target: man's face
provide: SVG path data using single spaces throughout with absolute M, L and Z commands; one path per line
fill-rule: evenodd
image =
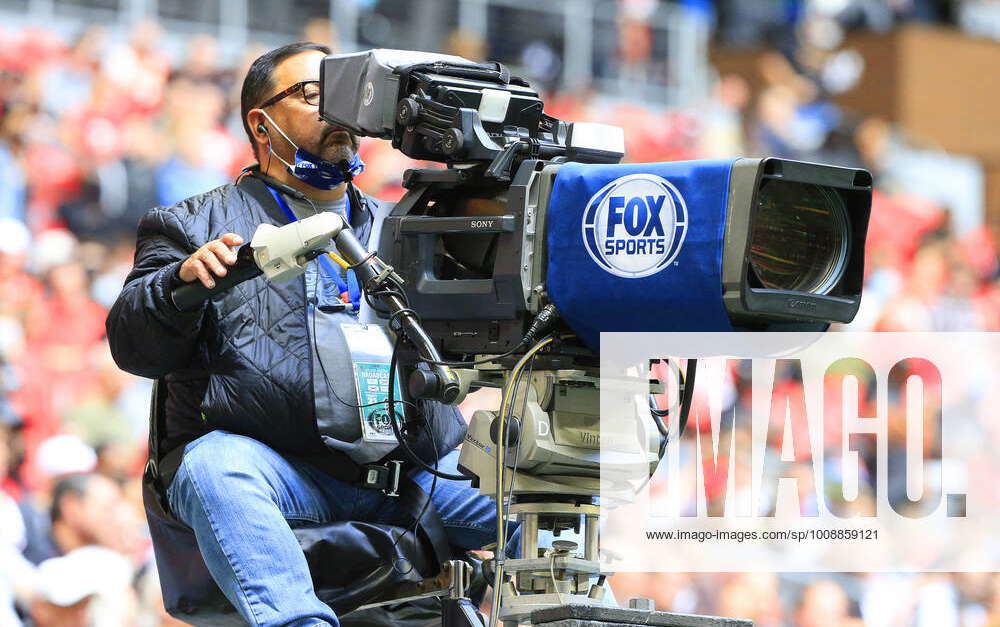
M 318 106 L 308 104 L 299 90 L 264 109 L 271 117 L 298 146 L 323 159 L 335 162 L 352 158 L 358 149 L 358 138 L 344 130 L 329 124 L 319 118 Z M 273 88 L 269 97 L 301 81 L 318 80 L 320 75 L 320 63 L 325 55 L 319 51 L 307 51 L 288 58 L 276 66 L 272 78 Z M 274 129 L 269 128 L 272 148 L 290 162 L 294 149 Z

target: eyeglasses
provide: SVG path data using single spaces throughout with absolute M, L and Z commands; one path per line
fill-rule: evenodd
M 296 83 L 275 95 L 263 103 L 259 108 L 265 108 L 278 102 L 288 96 L 298 91 L 302 91 L 302 96 L 307 104 L 315 106 L 319 105 L 320 95 L 320 81 L 316 80 L 309 80 Z

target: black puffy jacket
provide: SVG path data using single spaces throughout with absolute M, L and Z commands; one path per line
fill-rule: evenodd
M 236 184 L 223 186 L 170 207 L 150 209 L 139 224 L 134 266 L 106 321 L 112 355 L 120 368 L 140 376 L 162 380 L 166 386 L 165 421 L 166 433 L 161 436 L 160 451 L 167 452 L 215 428 L 250 436 L 281 452 L 306 457 L 334 455 L 321 442 L 315 416 L 312 379 L 312 358 L 304 280 L 301 276 L 285 283 L 269 282 L 262 275 L 215 296 L 197 311 L 178 311 L 169 296 L 181 263 L 200 246 L 231 231 L 249 242 L 259 223 L 281 225 L 288 222 L 264 183 L 253 176 L 245 176 Z M 435 433 L 435 448 L 428 438 L 422 436 L 415 445 L 429 462 L 432 448 L 438 457 L 464 438 L 464 422 L 455 408 L 425 402 L 425 413 Z M 358 238 L 365 244 L 385 210 L 368 197 L 363 211 L 352 211 L 351 226 Z

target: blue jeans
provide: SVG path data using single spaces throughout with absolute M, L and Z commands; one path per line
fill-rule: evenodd
M 168 490 L 169 505 L 177 517 L 193 529 L 208 569 L 230 602 L 252 626 L 289 626 L 340 625 L 335 613 L 315 596 L 305 556 L 291 528 L 297 524 L 349 520 L 386 523 L 394 519 L 395 499 L 377 491 L 358 488 L 334 479 L 305 462 L 289 460 L 257 440 L 223 431 L 213 431 L 188 444 L 177 472 Z M 477 549 L 496 540 L 495 503 L 464 482 L 439 479 L 431 499 L 442 520 L 449 544 L 460 549 Z M 458 451 L 453 451 L 439 461 L 439 470 L 456 473 Z M 424 470 L 410 472 L 412 477 L 429 494 L 433 477 Z

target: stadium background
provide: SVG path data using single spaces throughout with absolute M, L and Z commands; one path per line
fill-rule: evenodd
M 130 267 L 135 224 L 145 210 L 224 184 L 252 159 L 239 119 L 239 86 L 248 63 L 267 48 L 300 39 L 324 42 L 341 52 L 377 46 L 434 50 L 505 62 L 544 91 L 546 111 L 562 119 L 607 122 L 625 127 L 629 162 L 747 155 L 772 155 L 869 168 L 876 178 L 864 305 L 851 330 L 1000 331 L 1000 285 L 996 246 L 1000 218 L 1000 2 L 985 0 L 570 0 L 543 3 L 515 0 L 0 0 L 0 517 L 0 625 L 15 624 L 9 608 L 29 580 L 45 595 L 74 587 L 74 579 L 34 572 L 15 556 L 38 562 L 44 557 L 53 489 L 75 473 L 98 473 L 112 480 L 102 498 L 61 524 L 108 551 L 79 567 L 78 581 L 99 576 L 105 582 L 91 612 L 99 625 L 165 625 L 139 499 L 139 477 L 144 460 L 149 383 L 116 370 L 104 339 L 104 317 Z M 753 618 L 757 625 L 1000 625 L 1000 578 L 996 575 L 816 575 L 800 574 L 618 574 L 613 580 L 618 597 L 649 596 L 663 609 Z M 383 199 L 397 199 L 402 171 L 414 164 L 381 141 L 364 140 L 362 188 Z

